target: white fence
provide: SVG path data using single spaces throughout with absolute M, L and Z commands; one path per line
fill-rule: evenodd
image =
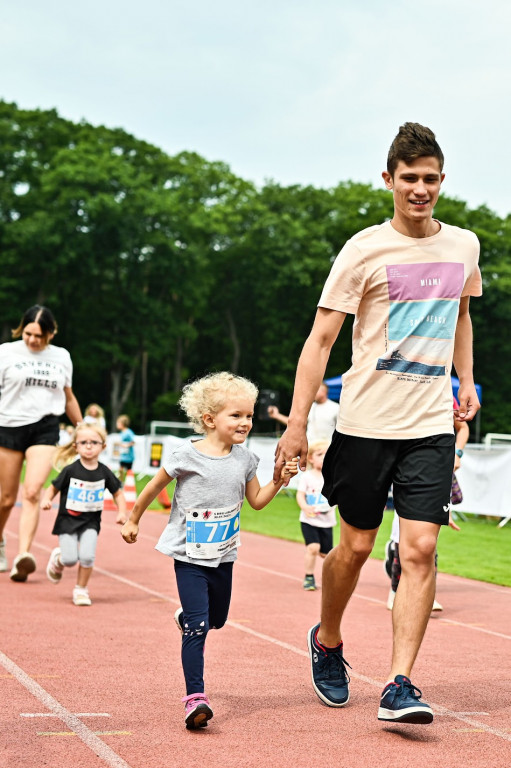
M 468 444 L 465 449 L 461 467 L 456 474 L 463 493 L 463 503 L 454 507 L 454 512 L 489 516 L 501 518 L 500 526 L 505 525 L 511 518 L 511 446 L 500 444 L 482 445 Z M 135 460 L 133 468 L 136 475 L 154 475 L 158 470 L 165 452 L 172 450 L 190 437 L 179 437 L 172 435 L 154 435 L 135 436 Z M 274 454 L 278 439 L 273 437 L 259 437 L 255 435 L 247 440 L 246 444 L 260 459 L 258 471 L 258 477 L 262 485 L 269 482 L 273 476 Z M 107 440 L 107 449 L 101 458 L 111 467 L 117 469 L 118 463 L 120 442 L 118 434 L 110 434 Z M 290 483 L 290 488 L 296 488 L 297 476 Z

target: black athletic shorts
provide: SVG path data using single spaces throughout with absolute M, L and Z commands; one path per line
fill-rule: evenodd
M 406 519 L 430 522 L 442 525 L 448 524 L 454 455 L 455 434 L 442 434 L 416 439 L 378 439 L 349 436 L 335 431 L 330 445 L 325 456 L 322 473 L 324 478 L 323 494 L 332 506 L 337 504 L 342 519 L 354 527 L 365 530 L 378 528 L 382 520 L 389 489 L 392 483 L 395 509 L 398 515 Z
M 329 527 L 323 528 L 311 525 L 307 523 L 301 522 L 301 528 L 306 546 L 312 543 L 318 543 L 320 546 L 320 553 L 327 555 L 333 547 L 333 528 Z
M 17 427 L 6 427 L 0 426 L 0 446 L 8 449 L 25 453 L 29 447 L 37 445 L 43 445 L 56 446 L 59 440 L 59 420 L 57 416 L 53 415 L 49 415 L 44 417 L 38 422 Z

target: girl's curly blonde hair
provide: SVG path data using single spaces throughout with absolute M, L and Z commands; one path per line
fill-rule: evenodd
M 209 374 L 184 386 L 182 395 L 179 401 L 179 405 L 198 434 L 206 434 L 206 429 L 203 419 L 205 414 L 215 415 L 225 406 L 229 399 L 237 397 L 246 397 L 255 403 L 258 395 L 258 389 L 250 380 L 225 371 L 223 372 Z

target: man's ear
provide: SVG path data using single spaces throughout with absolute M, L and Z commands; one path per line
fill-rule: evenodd
M 389 171 L 386 171 L 382 172 L 382 177 L 384 181 L 385 185 L 388 190 L 392 190 L 393 188 L 393 181 L 392 176 L 387 172 Z

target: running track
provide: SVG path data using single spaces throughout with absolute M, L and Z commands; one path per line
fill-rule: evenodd
M 56 540 L 50 533 L 55 511 L 43 514 L 34 551 L 39 568 L 26 584 L 13 584 L 6 574 L 0 574 L 2 615 L 0 641 L 0 768 L 156 768 L 200 766 L 220 768 L 277 766 L 283 768 L 409 766 L 509 768 L 511 764 L 511 589 L 439 574 L 438 595 L 445 612 L 432 618 L 413 676 L 436 712 L 433 725 L 384 725 L 376 716 L 380 691 L 388 670 L 391 648 L 390 613 L 384 607 L 389 585 L 380 561 L 367 562 L 344 624 L 345 653 L 352 667 L 351 701 L 344 710 L 324 707 L 311 689 L 305 632 L 318 619 L 320 593 L 305 592 L 301 589 L 303 546 L 245 533 L 235 569 L 233 601 L 228 626 L 208 636 L 206 652 L 206 687 L 216 716 L 205 730 L 190 733 L 183 726 L 183 683 L 180 662 L 180 637 L 171 618 L 178 602 L 171 561 L 152 548 L 167 518 L 157 512 L 146 512 L 136 545 L 125 545 L 111 514 L 106 513 L 99 541 L 97 565 L 89 586 L 94 606 L 77 608 L 69 600 L 75 577 L 69 570 L 56 587 L 45 578 L 45 565 Z M 15 549 L 18 509 L 12 515 L 6 536 L 10 562 Z

